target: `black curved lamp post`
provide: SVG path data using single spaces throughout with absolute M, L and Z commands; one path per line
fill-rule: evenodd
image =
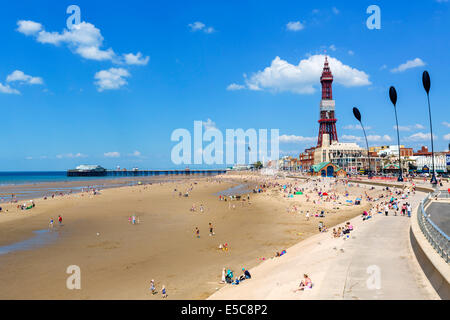
M 433 171 L 432 173 L 431 184 L 436 185 L 437 185 L 437 181 L 435 173 L 434 151 L 433 135 L 432 126 L 431 109 L 430 104 L 429 93 L 431 85 L 430 77 L 428 72 L 424 71 L 423 73 L 422 80 L 424 88 L 427 94 L 428 106 L 429 113 L 430 129 L 431 138 L 432 156 L 432 165 Z
M 403 182 L 403 176 L 401 160 L 400 143 L 399 134 L 399 130 L 397 114 L 396 106 L 397 100 L 397 94 L 395 88 L 396 87 L 391 86 L 389 92 L 390 99 L 393 105 L 394 105 L 395 115 L 397 130 L 398 145 L 399 159 L 399 171 L 398 180 L 399 182 Z
M 371 163 L 370 158 L 369 147 L 367 138 L 364 127 L 362 123 L 360 111 L 359 112 L 358 108 L 354 107 L 353 109 L 353 113 L 356 119 L 360 122 L 365 138 L 367 148 L 368 162 L 368 178 L 370 179 L 372 178 Z

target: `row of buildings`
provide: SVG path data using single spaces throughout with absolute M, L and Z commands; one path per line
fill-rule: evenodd
M 346 173 L 352 174 L 368 170 L 370 161 L 370 170 L 375 173 L 382 173 L 397 172 L 399 168 L 399 152 L 402 164 L 402 169 L 406 172 L 428 173 L 432 168 L 432 159 L 431 154 L 425 146 L 415 152 L 410 148 L 403 146 L 379 146 L 369 148 L 369 152 L 355 143 L 347 143 L 339 142 L 336 128 L 335 105 L 332 94 L 332 88 L 333 76 L 326 57 L 321 79 L 322 97 L 320 104 L 319 132 L 317 146 L 309 148 L 299 154 L 298 158 L 292 157 L 285 157 L 279 160 L 275 165 L 281 169 L 293 171 L 311 172 L 323 175 L 334 175 Z M 450 172 L 450 152 L 435 152 L 435 168 L 438 173 Z

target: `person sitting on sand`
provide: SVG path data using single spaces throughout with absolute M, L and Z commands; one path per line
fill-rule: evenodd
M 228 268 L 227 273 L 225 279 L 226 283 L 231 283 L 233 282 L 232 278 L 233 280 L 233 272 L 229 269 Z
M 243 273 L 240 278 L 240 281 L 242 281 L 246 279 L 251 279 L 251 275 L 249 271 L 244 268 L 242 268 Z
M 312 282 L 310 278 L 309 278 L 307 274 L 304 274 L 304 280 L 301 281 L 299 287 L 300 288 L 296 291 L 300 290 L 311 289 L 312 287 Z
M 239 285 L 240 281 L 238 278 L 239 277 L 236 277 L 234 282 L 232 282 L 232 285 Z

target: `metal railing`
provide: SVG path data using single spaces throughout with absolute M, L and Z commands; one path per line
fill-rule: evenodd
M 449 248 L 450 237 L 443 232 L 429 217 L 426 213 L 424 208 L 431 200 L 436 195 L 429 193 L 426 198 L 421 201 L 418 211 L 418 221 L 420 228 L 427 239 L 440 256 L 444 259 L 446 263 L 449 263 Z

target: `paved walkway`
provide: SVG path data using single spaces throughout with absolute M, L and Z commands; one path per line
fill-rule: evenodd
M 208 299 L 364 299 L 418 299 L 423 300 L 439 298 L 420 268 L 411 249 L 409 237 L 410 219 L 406 217 L 376 214 L 371 220 L 363 221 L 359 216 L 352 220 L 355 229 L 348 240 L 332 238 L 331 232 L 316 235 L 288 249 L 287 254 L 279 258 L 270 259 L 251 270 L 253 279 L 245 281 L 238 286 L 226 285 Z M 313 289 L 302 292 L 294 292 L 306 272 L 313 281 Z M 418 193 L 410 199 L 415 211 L 420 200 L 425 197 L 425 193 Z
M 450 235 L 450 202 L 433 202 L 426 208 L 426 212 L 429 216 L 430 214 L 430 218 L 445 234 Z

